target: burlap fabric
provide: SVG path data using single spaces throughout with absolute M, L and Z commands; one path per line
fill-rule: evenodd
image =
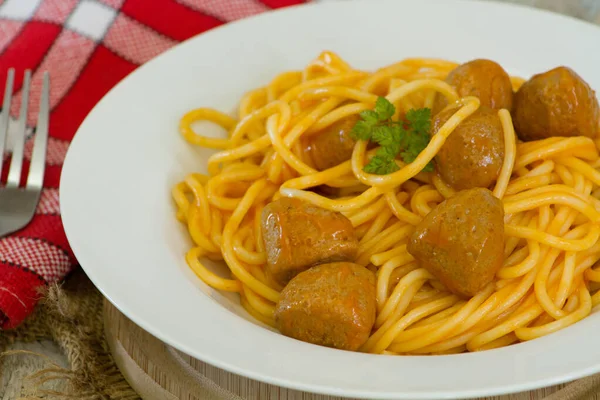
M 30 357 L 39 358 L 38 363 L 40 370 L 23 379 L 23 385 L 15 397 L 26 399 L 73 398 L 85 400 L 100 399 L 123 400 L 140 398 L 129 385 L 116 366 L 108 348 L 104 335 L 102 309 L 103 297 L 81 271 L 77 270 L 60 286 L 56 285 L 50 286 L 33 314 L 16 330 L 0 332 L 0 349 L 2 356 L 0 367 L 0 374 L 11 374 L 11 364 L 21 361 L 14 359 L 20 357 Z M 4 352 L 8 345 L 15 342 L 34 342 L 48 339 L 54 341 L 66 355 L 69 365 L 61 366 L 44 355 L 16 350 Z M 0 387 L 0 399 L 4 388 Z

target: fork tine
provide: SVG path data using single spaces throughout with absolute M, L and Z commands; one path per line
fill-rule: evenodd
M 14 80 L 14 69 L 10 68 L 8 71 L 6 84 L 2 108 L 2 113 L 0 121 L 0 175 L 1 177 L 2 170 L 4 153 L 6 138 L 8 130 L 8 126 L 10 118 L 10 109 L 12 97 L 13 84 Z
M 24 80 L 23 86 L 21 91 L 22 95 L 22 100 L 16 134 L 12 156 L 6 187 L 18 187 L 20 183 L 23 159 L 25 135 L 27 127 L 27 123 L 28 107 L 30 86 L 31 74 L 31 70 L 26 70 Z
M 27 189 L 41 189 L 43 184 L 48 137 L 49 111 L 49 102 L 50 80 L 49 73 L 45 71 L 43 78 L 43 85 L 40 100 L 40 105 L 33 150 L 27 182 Z

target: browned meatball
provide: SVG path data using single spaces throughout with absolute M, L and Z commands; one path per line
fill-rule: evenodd
M 515 128 L 520 139 L 527 141 L 547 138 L 554 136 L 579 136 L 596 137 L 598 133 L 598 121 L 600 117 L 599 105 L 595 93 L 585 81 L 571 69 L 566 67 L 559 67 L 543 73 L 536 75 L 522 85 L 516 94 L 513 115 Z
M 296 199 L 282 198 L 267 205 L 262 211 L 262 227 L 263 239 L 267 255 L 267 275 L 276 283 L 282 286 L 286 285 L 295 275 L 317 264 L 338 261 L 353 261 L 358 249 L 358 242 L 351 222 L 341 213 L 330 211 Z
M 291 280 L 282 292 L 275 311 L 275 319 L 278 329 L 285 335 L 307 342 L 324 346 L 353 351 L 358 349 L 368 339 L 376 317 L 375 276 L 371 271 L 357 264 L 346 262 L 319 265 L 301 273 Z
M 427 215 L 417 227 L 408 244 L 408 250 L 422 266 L 435 276 L 451 291 L 457 294 L 470 297 L 474 295 L 492 281 L 496 273 L 503 263 L 504 239 L 504 212 L 502 202 L 487 189 L 477 188 L 459 192 L 439 205 Z
M 444 180 L 454 188 L 459 190 L 477 187 L 490 187 L 497 179 L 503 164 L 505 152 L 503 129 L 496 111 L 482 105 L 478 110 L 458 125 L 448 138 L 436 156 L 437 170 Z M 433 132 L 436 133 L 443 125 L 458 109 L 453 108 L 444 111 L 436 115 L 433 120 Z
M 309 153 L 316 168 L 321 171 L 335 166 L 350 159 L 354 148 L 355 142 L 350 135 L 351 130 L 359 119 L 358 115 L 353 115 L 344 118 L 323 129 L 312 137 L 309 144 Z
M 493 61 L 485 59 L 476 59 L 460 65 L 451 71 L 446 78 L 446 82 L 455 88 L 460 97 L 474 96 L 479 98 L 482 105 L 495 109 L 500 109 L 504 108 L 510 111 L 513 103 L 513 92 L 510 77 L 500 65 Z M 448 104 L 443 96 L 438 94 L 434 109 L 435 113 L 439 111 Z

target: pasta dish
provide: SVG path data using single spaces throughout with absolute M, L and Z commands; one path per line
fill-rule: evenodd
M 568 67 L 557 67 L 526 80 L 508 75 L 498 63 L 483 58 L 459 64 L 441 59 L 407 58 L 372 72 L 355 69 L 335 53 L 325 50 L 302 70 L 282 72 L 265 85 L 242 96 L 235 117 L 210 108 L 192 109 L 181 118 L 179 130 L 188 144 L 217 150 L 207 159 L 207 174 L 191 172 L 172 189 L 177 219 L 185 225 L 194 244 L 185 256 L 189 266 L 202 281 L 216 290 L 239 293 L 241 304 L 254 318 L 297 340 L 339 349 L 389 355 L 424 354 L 448 354 L 491 349 L 541 337 L 564 328 L 588 316 L 600 301 L 600 163 L 599 151 L 600 114 L 597 96 L 581 76 Z M 200 120 L 215 123 L 228 132 L 227 138 L 212 138 L 195 131 L 191 126 Z M 223 260 L 231 274 L 220 276 L 206 267 L 205 260 Z

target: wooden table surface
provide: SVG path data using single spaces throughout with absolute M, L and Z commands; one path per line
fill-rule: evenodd
M 579 18 L 593 23 L 600 24 L 600 0 L 494 0 L 504 2 L 521 4 L 554 11 Z M 44 362 L 35 358 L 24 358 L 15 358 L 12 364 L 5 365 L 10 372 L 9 374 L 2 374 L 0 381 L 0 400 L 14 400 L 17 389 L 21 387 L 23 378 L 44 367 Z M 16 343 L 10 349 L 28 350 L 47 355 L 59 365 L 67 366 L 67 362 L 65 357 L 60 350 L 53 342 L 47 341 L 32 343 Z M 488 0 L 478 0 L 481 1 L 490 1 Z

